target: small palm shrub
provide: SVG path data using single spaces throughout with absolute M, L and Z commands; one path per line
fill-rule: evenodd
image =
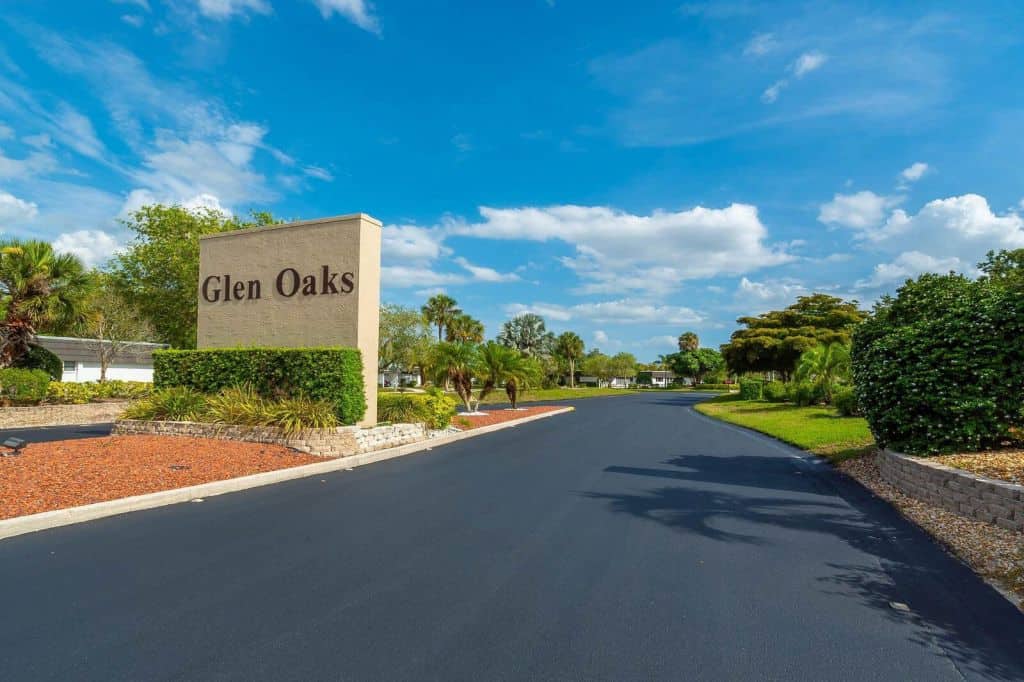
M 203 420 L 215 423 L 256 426 L 265 424 L 268 419 L 268 408 L 267 401 L 260 396 L 249 383 L 241 386 L 226 388 L 207 399 L 206 411 Z
M 840 386 L 833 389 L 832 402 L 833 405 L 841 416 L 859 416 L 860 412 L 855 392 L 852 386 Z
M 759 379 L 741 379 L 739 383 L 740 388 L 739 395 L 742 400 L 760 400 L 762 397 L 763 381 Z
M 378 409 L 377 416 L 379 421 L 394 423 L 409 423 L 424 422 L 428 419 L 426 397 L 420 394 L 388 393 L 378 394 Z
M 206 397 L 199 393 L 187 387 L 171 387 L 154 392 L 151 396 L 132 403 L 124 412 L 122 416 L 127 419 L 150 420 L 183 421 L 199 421 L 206 411 Z
M 762 391 L 763 398 L 768 401 L 775 402 L 781 402 L 787 400 L 787 389 L 786 384 L 780 381 L 774 381 L 764 384 Z
M 295 397 L 267 403 L 266 408 L 266 425 L 280 428 L 286 435 L 293 435 L 308 429 L 321 428 L 332 428 L 338 426 L 338 420 L 335 409 L 334 404 L 325 400 L 315 400 L 304 397 Z

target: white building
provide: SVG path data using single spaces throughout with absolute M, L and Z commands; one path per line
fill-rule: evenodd
M 38 336 L 37 343 L 57 356 L 63 363 L 62 382 L 77 382 L 98 381 L 100 377 L 99 347 L 101 342 L 97 340 L 68 337 Z M 154 379 L 152 351 L 168 347 L 163 344 L 136 342 L 126 344 L 110 361 L 106 371 L 106 380 L 116 380 L 150 382 Z

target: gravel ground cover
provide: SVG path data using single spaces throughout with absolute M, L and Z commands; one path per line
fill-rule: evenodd
M 516 410 L 506 409 L 487 410 L 483 415 L 469 415 L 457 414 L 453 419 L 452 424 L 461 430 L 468 430 L 519 419 L 553 411 L 565 409 L 564 406 L 535 406 L 526 408 L 520 408 Z
M 322 458 L 294 451 L 281 446 L 195 438 L 148 436 L 114 436 L 30 444 L 17 456 L 0 458 L 0 519 L 14 517 L 177 488 L 317 462 L 323 462 Z
M 965 454 L 944 455 L 929 458 L 930 461 L 965 470 L 978 475 L 1024 485 L 1024 450 L 1015 449 Z
M 838 468 L 899 509 L 901 513 L 922 527 L 981 575 L 987 578 L 1013 597 L 1015 603 L 1024 611 L 1024 534 L 1019 533 L 986 523 L 965 518 L 906 495 L 882 479 L 874 456 L 868 456 L 839 462 Z

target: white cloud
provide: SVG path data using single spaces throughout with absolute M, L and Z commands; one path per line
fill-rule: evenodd
M 505 306 L 506 312 L 511 315 L 530 312 L 558 321 L 565 321 L 579 319 L 602 324 L 637 324 L 670 325 L 697 324 L 705 320 L 704 315 L 688 307 L 667 305 L 634 299 L 622 299 L 607 301 L 582 303 L 570 306 L 547 303 L 522 304 L 514 303 Z
M 760 313 L 769 310 L 781 308 L 792 304 L 798 296 L 806 295 L 810 293 L 809 289 L 800 281 L 786 278 L 755 281 L 743 277 L 740 281 L 734 294 L 735 303 L 734 308 L 752 314 Z
M 595 330 L 593 337 L 595 343 L 602 344 L 606 344 L 609 342 L 609 338 L 606 332 L 602 330 Z
M 773 103 L 777 100 L 782 89 L 789 85 L 785 79 L 778 81 L 764 91 L 761 96 L 761 100 L 766 103 Z
M 452 260 L 470 273 L 475 281 L 488 282 L 507 282 L 520 280 L 519 274 L 514 273 L 503 273 L 491 268 L 472 264 L 468 260 L 463 257 L 457 257 Z
M 916 162 L 904 169 L 901 173 L 901 179 L 906 182 L 914 182 L 920 179 L 929 169 L 929 164 L 922 162 Z
M 150 6 L 148 0 L 111 0 L 116 4 L 128 5 L 132 5 L 136 6 L 145 11 L 150 11 Z
M 332 173 L 326 169 L 318 166 L 314 166 L 310 165 L 303 168 L 303 174 L 309 177 L 327 182 L 333 181 L 334 177 Z
M 220 20 L 228 19 L 235 15 L 247 16 L 251 12 L 259 14 L 269 14 L 272 10 L 270 4 L 265 0 L 198 0 L 198 8 L 200 13 L 207 17 Z
M 778 42 L 772 33 L 759 33 L 752 37 L 745 47 L 743 53 L 746 56 L 751 56 L 758 57 L 766 55 L 778 47 Z
M 855 289 L 879 289 L 901 284 L 905 281 L 927 272 L 944 273 L 953 270 L 964 270 L 964 264 L 958 257 L 936 258 L 918 251 L 910 251 L 902 253 L 890 263 L 884 263 L 876 265 L 870 278 L 859 280 L 855 285 Z
M 61 234 L 53 242 L 54 249 L 59 252 L 70 253 L 78 257 L 90 268 L 101 264 L 112 256 L 122 245 L 111 235 L 104 231 L 98 230 L 79 230 L 74 232 Z
M 647 338 L 641 345 L 648 347 L 663 348 L 671 348 L 674 350 L 678 349 L 678 337 L 670 335 L 657 335 Z
M 425 262 L 432 261 L 438 258 L 447 251 L 442 245 L 445 234 L 438 228 L 426 228 L 409 225 L 385 225 L 382 230 L 382 255 L 385 261 L 390 262 L 406 261 Z
M 144 206 L 154 204 L 179 205 L 187 209 L 208 208 L 223 214 L 226 216 L 231 214 L 231 210 L 221 204 L 220 200 L 217 196 L 207 193 L 201 193 L 184 199 L 173 196 L 159 196 L 147 189 L 138 188 L 129 192 L 122 205 L 117 217 L 121 219 L 127 219 L 130 215 Z
M 827 55 L 817 51 L 812 51 L 800 55 L 791 67 L 794 74 L 797 78 L 801 78 L 807 74 L 821 67 L 827 60 Z
M 82 155 L 92 158 L 98 159 L 102 157 L 105 151 L 103 143 L 98 139 L 94 127 L 89 119 L 68 105 L 64 104 L 60 106 L 56 117 L 56 121 L 59 128 L 64 134 L 62 141 L 68 146 Z
M 381 267 L 381 284 L 385 289 L 389 288 L 436 287 L 466 283 L 467 277 L 458 274 L 438 272 L 427 266 L 415 265 L 411 266 L 399 265 L 389 265 Z
M 144 24 L 145 20 L 143 16 L 137 15 L 126 14 L 121 16 L 121 21 L 132 26 L 136 28 L 140 28 Z
M 452 137 L 451 141 L 454 147 L 460 152 L 466 153 L 473 150 L 473 145 L 470 136 L 464 133 L 458 133 Z
M 818 217 L 819 221 L 827 225 L 839 225 L 845 227 L 862 230 L 878 225 L 884 220 L 886 211 L 899 203 L 903 198 L 879 195 L 869 191 L 861 191 L 853 194 L 835 194 L 831 201 L 821 205 Z
M 452 234 L 484 239 L 565 242 L 575 248 L 575 257 L 561 259 L 563 264 L 573 269 L 584 282 L 584 290 L 589 293 L 620 291 L 627 289 L 663 292 L 677 287 L 680 281 L 726 274 L 740 274 L 790 261 L 794 258 L 782 248 L 766 244 L 767 230 L 759 219 L 756 206 L 734 204 L 721 209 L 696 208 L 680 211 L 656 211 L 648 215 L 636 215 L 607 207 L 566 205 L 504 209 L 481 207 L 482 223 L 453 222 L 447 229 Z
M 335 13 L 347 19 L 359 27 L 376 34 L 380 33 L 379 21 L 373 13 L 372 5 L 366 0 L 312 0 L 326 20 Z
M 38 206 L 34 203 L 20 199 L 9 193 L 0 190 L 0 228 L 6 228 L 12 224 L 31 220 L 38 215 Z
M 1 123 L 0 124 L 0 140 L 4 140 L 13 139 L 14 135 L 15 135 L 14 130 L 10 127 Z
M 57 170 L 58 165 L 53 155 L 47 151 L 38 150 L 31 152 L 23 158 L 14 158 L 5 155 L 2 149 L 0 149 L 0 179 L 11 178 L 25 179 L 40 175 L 44 175 Z

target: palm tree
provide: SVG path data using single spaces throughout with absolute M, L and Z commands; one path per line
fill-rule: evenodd
M 464 313 L 461 313 L 451 318 L 447 325 L 446 332 L 446 341 L 453 342 L 483 343 L 485 331 L 483 323 Z
M 83 313 L 90 280 L 80 260 L 71 254 L 57 254 L 49 243 L 35 240 L 23 241 L 5 240 L 0 243 L 0 304 L 3 310 L 3 318 L 0 324 L 0 367 L 10 366 L 15 360 L 26 352 L 41 327 L 64 327 L 79 319 Z
M 698 350 L 700 346 L 698 334 L 692 332 L 685 332 L 678 337 L 678 345 L 680 352 L 694 352 Z
M 519 391 L 534 383 L 539 375 L 539 368 L 536 362 L 516 350 L 492 341 L 480 347 L 480 370 L 483 383 L 478 398 L 479 405 L 494 388 L 503 383 L 513 409 L 516 408 Z
M 516 349 L 528 356 L 537 356 L 542 354 L 548 338 L 548 333 L 543 318 L 533 313 L 522 313 L 505 322 L 496 340 L 503 345 Z
M 827 402 L 831 402 L 833 388 L 839 383 L 849 379 L 851 364 L 849 347 L 840 343 L 834 343 L 827 345 L 819 345 L 805 352 L 801 355 L 796 368 L 795 377 L 796 381 L 805 381 L 811 383 L 819 389 Z
M 466 408 L 467 412 L 473 412 L 472 397 L 472 380 L 479 370 L 480 360 L 477 346 L 467 343 L 455 343 L 441 342 L 435 346 L 431 363 L 434 374 L 435 384 L 439 386 L 445 385 L 450 382 Z
M 568 362 L 569 366 L 570 389 L 575 387 L 575 368 L 576 362 L 583 354 L 585 350 L 585 345 L 583 340 L 575 332 L 565 332 L 557 338 L 556 345 L 556 350 L 557 354 Z
M 438 329 L 438 342 L 442 341 L 444 329 L 448 326 L 453 318 L 462 312 L 457 306 L 456 300 L 444 294 L 437 294 L 429 299 L 421 309 L 422 312 L 430 324 L 436 324 Z

